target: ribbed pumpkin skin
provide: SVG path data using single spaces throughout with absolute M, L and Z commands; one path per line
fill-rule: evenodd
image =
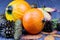
M 31 34 L 37 34 L 38 33 L 42 31 L 40 30 L 42 30 L 44 25 L 42 21 L 44 18 L 43 12 L 35 8 L 33 8 L 25 12 L 25 14 L 23 18 L 23 25 L 26 31 L 30 33 Z
M 12 2 L 13 10 L 17 10 L 18 11 L 24 12 L 31 8 L 30 5 L 26 1 L 15 1 L 15 2 Z M 17 2 L 17 3 L 16 3 Z
M 26 1 L 13 1 L 8 6 L 12 6 L 14 8 L 12 9 L 13 10 L 11 14 L 12 17 L 11 17 L 13 21 L 13 17 L 15 21 L 16 19 L 22 19 L 23 14 L 23 16 L 25 11 L 29 10 L 31 8 L 30 5 Z M 8 18 L 6 17 L 8 19 Z M 7 12 L 7 11 L 6 11 Z M 8 13 L 7 14 L 8 14 Z
M 21 1 L 19 2 L 14 4 L 13 7 L 14 7 L 13 11 L 13 15 L 15 18 L 16 19 L 21 19 L 21 21 L 24 14 L 24 12 L 30 9 L 30 5 L 26 2 L 25 1 Z
M 13 0 L 16 1 L 26 1 L 24 0 Z

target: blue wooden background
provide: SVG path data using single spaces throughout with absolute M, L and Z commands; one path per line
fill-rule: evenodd
M 52 18 L 60 18 L 60 0 L 26 0 L 29 4 L 36 3 L 38 7 L 42 7 L 42 5 L 44 5 L 48 7 L 56 8 L 59 12 L 53 12 L 52 14 Z M 0 0 L 0 14 L 3 14 L 5 11 L 6 6 L 13 0 Z
M 52 14 L 52 18 L 60 18 L 60 0 L 26 0 L 29 4 L 36 3 L 38 7 L 42 7 L 42 5 L 44 5 L 48 7 L 56 8 L 58 11 L 57 12 L 53 12 Z M 13 0 L 0 0 L 0 15 L 5 13 L 6 6 Z M 7 40 L 9 39 L 0 38 L 0 40 Z M 56 40 L 59 40 L 60 38 L 57 39 L 56 37 Z M 41 40 L 42 40 L 42 39 L 41 38 Z

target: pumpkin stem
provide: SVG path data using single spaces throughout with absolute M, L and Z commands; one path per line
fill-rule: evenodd
M 44 23 L 47 21 L 45 18 L 41 21 Z
M 46 6 L 44 4 L 42 7 L 44 11 Z
M 31 7 L 33 8 L 37 8 L 37 4 L 32 4 Z

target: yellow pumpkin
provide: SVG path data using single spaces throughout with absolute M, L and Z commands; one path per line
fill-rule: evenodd
M 31 8 L 29 4 L 25 1 L 12 1 L 7 7 L 5 12 L 6 14 L 7 21 L 8 20 L 14 20 L 14 21 L 18 19 L 22 19 L 23 16 L 25 11 L 29 10 Z
M 42 21 L 44 18 L 43 12 L 40 10 L 36 8 L 33 8 L 25 12 L 25 15 L 23 17 L 23 26 L 27 32 L 29 32 L 31 34 L 36 34 L 40 32 L 41 32 L 42 28 L 43 30 L 44 24 Z
M 25 1 L 23 0 L 13 0 L 16 1 Z

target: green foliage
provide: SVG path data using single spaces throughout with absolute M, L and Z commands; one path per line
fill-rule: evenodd
M 59 19 L 53 19 L 51 20 L 53 24 L 53 28 L 57 28 L 57 24 Z

